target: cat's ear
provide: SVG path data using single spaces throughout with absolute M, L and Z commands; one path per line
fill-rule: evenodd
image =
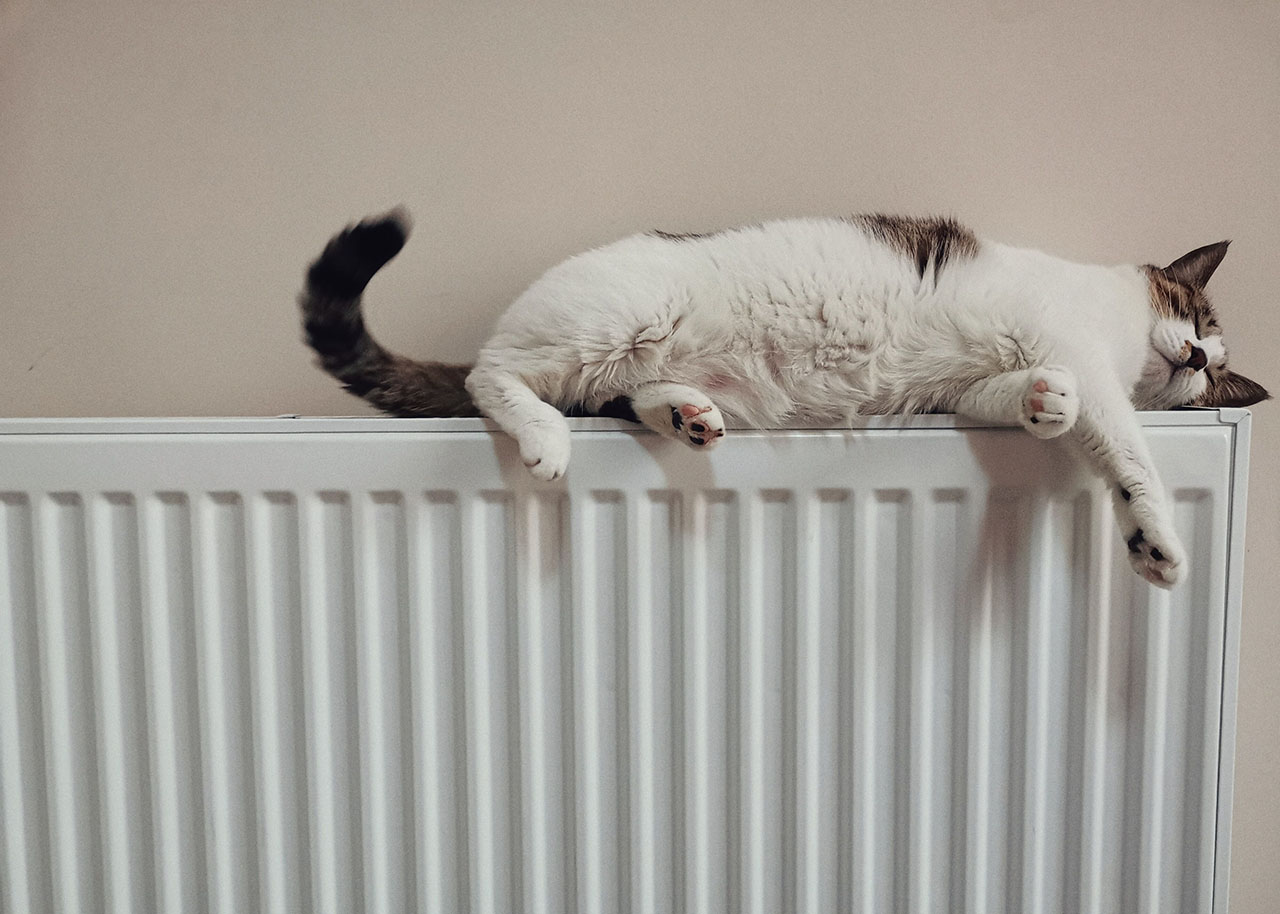
M 1253 405 L 1271 397 L 1267 390 L 1253 380 L 1229 370 L 1221 370 L 1209 375 L 1206 390 L 1191 405 L 1202 407 L 1244 407 Z
M 1202 290 L 1226 254 L 1230 241 L 1221 241 L 1192 251 L 1179 258 L 1161 271 L 1174 281 Z

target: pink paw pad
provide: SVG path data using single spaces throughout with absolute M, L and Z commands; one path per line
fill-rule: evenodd
M 715 415 L 708 416 L 706 420 L 698 420 L 697 418 L 714 412 L 714 407 L 709 405 L 701 407 L 687 403 L 674 408 L 673 413 L 679 417 L 676 427 L 685 434 L 690 443 L 697 447 L 705 446 L 724 436 L 725 432 L 721 423 Z
M 1037 412 L 1044 412 L 1044 401 L 1040 398 L 1033 398 L 1028 402 L 1032 409 Z M 1040 380 L 1033 385 L 1033 390 L 1038 393 L 1043 393 L 1047 392 L 1049 388 L 1047 382 Z
M 1025 388 L 1017 390 L 1021 397 L 1019 418 L 1023 426 L 1036 437 L 1043 439 L 1055 437 L 1064 433 L 1074 425 L 1078 412 L 1078 401 L 1074 377 L 1067 370 L 1054 366 L 1042 366 L 1031 371 Z

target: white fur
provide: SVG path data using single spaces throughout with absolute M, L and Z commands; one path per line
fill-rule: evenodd
M 1126 540 L 1143 531 L 1134 567 L 1151 581 L 1168 587 L 1179 578 L 1184 555 L 1131 406 L 1161 408 L 1188 402 L 1204 389 L 1204 373 L 1182 368 L 1178 353 L 1189 341 L 1199 344 L 1217 365 L 1225 357 L 1218 339 L 1203 344 L 1190 326 L 1159 319 L 1151 307 L 1148 279 L 1139 268 L 1078 265 L 1039 252 L 983 241 L 974 257 L 957 256 L 921 277 L 914 261 L 874 238 L 854 222 L 831 219 L 778 221 L 685 241 L 640 234 L 576 256 L 552 268 L 515 301 L 482 351 L 466 385 L 479 407 L 518 440 L 523 459 L 540 479 L 556 479 L 568 467 L 569 433 L 559 408 L 579 403 L 593 409 L 618 396 L 638 396 L 643 422 L 672 436 L 671 412 L 686 404 L 715 407 L 731 425 L 766 426 L 794 418 L 839 424 L 856 415 L 920 411 L 957 411 L 990 421 L 1022 425 L 1042 438 L 1070 432 L 1100 472 L 1131 495 L 1116 504 Z

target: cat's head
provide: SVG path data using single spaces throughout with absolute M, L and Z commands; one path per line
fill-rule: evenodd
M 1209 279 L 1226 254 L 1229 242 L 1224 241 L 1196 249 L 1163 268 L 1148 266 L 1142 268 L 1148 279 L 1154 319 L 1150 335 L 1150 353 L 1134 392 L 1135 406 L 1148 409 L 1165 409 L 1178 406 L 1225 407 L 1248 406 L 1269 398 L 1269 393 L 1259 384 L 1227 368 L 1227 355 L 1216 314 L 1204 290 Z

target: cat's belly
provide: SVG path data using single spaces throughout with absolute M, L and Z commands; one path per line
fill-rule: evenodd
M 766 426 L 792 420 L 840 422 L 860 413 L 869 400 L 871 372 L 865 358 L 848 358 L 837 360 L 816 351 L 783 358 L 776 351 L 739 353 L 726 350 L 671 361 L 666 372 L 674 381 L 703 390 L 724 414 L 735 422 L 751 426 Z
M 840 422 L 865 411 L 865 406 L 876 398 L 877 363 L 881 359 L 886 332 L 883 304 L 855 313 L 846 307 L 827 307 L 821 301 L 762 304 L 753 300 L 749 306 L 720 299 L 715 306 L 686 313 L 667 340 L 669 347 L 649 366 L 656 378 L 702 389 L 732 421 L 754 427 L 795 420 Z

